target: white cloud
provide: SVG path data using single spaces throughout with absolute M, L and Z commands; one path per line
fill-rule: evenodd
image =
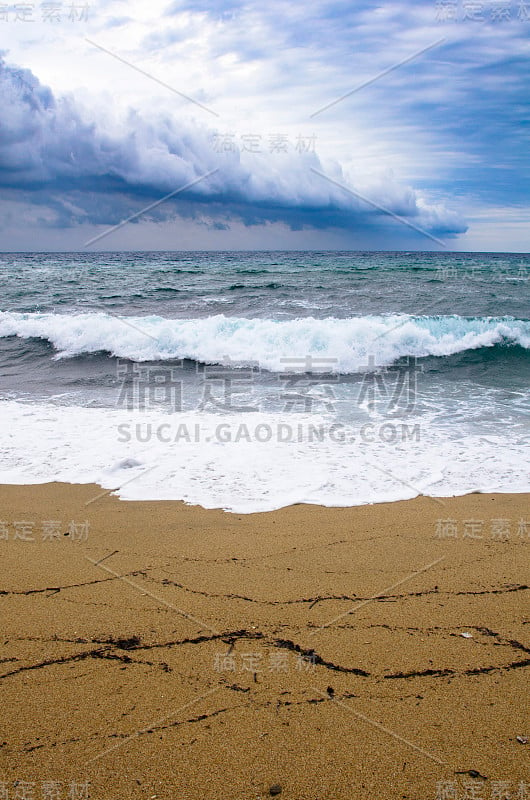
M 62 127 L 68 112 L 78 120 L 86 150 L 78 164 L 69 164 L 59 148 L 67 143 L 63 131 L 52 149 L 56 167 L 41 150 L 11 147 L 12 159 L 41 157 L 40 167 L 94 178 L 94 170 L 108 171 L 129 186 L 163 193 L 198 174 L 219 166 L 218 176 L 195 191 L 234 206 L 328 206 L 335 211 L 357 212 L 359 201 L 311 174 L 307 166 L 315 165 L 397 213 L 412 214 L 419 225 L 440 230 L 461 230 L 467 206 L 463 196 L 471 194 L 471 206 L 485 202 L 491 181 L 481 170 L 505 168 L 517 179 L 525 153 L 517 151 L 517 110 L 524 104 L 523 84 L 527 80 L 530 26 L 514 20 L 509 24 L 439 23 L 435 2 L 385 1 L 380 4 L 317 0 L 310 5 L 274 0 L 267 2 L 186 2 L 102 0 L 90 4 L 89 22 L 9 24 L 10 61 L 29 67 L 58 97 L 70 95 L 76 99 L 63 101 Z M 294 142 L 297 136 L 315 136 L 318 158 L 215 154 L 210 142 L 214 125 L 222 132 L 260 135 L 264 144 L 270 135 L 281 132 Z M 310 115 L 327 103 L 444 36 L 447 43 L 393 71 L 315 118 Z M 88 38 L 215 111 L 217 118 L 90 44 Z M 496 166 L 494 144 L 501 141 L 508 156 Z

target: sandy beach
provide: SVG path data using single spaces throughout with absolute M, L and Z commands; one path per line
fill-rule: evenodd
M 0 777 L 10 797 L 31 800 L 139 798 L 165 800 L 250 799 L 277 795 L 295 800 L 466 797 L 526 797 L 528 773 L 527 669 L 530 665 L 528 634 L 528 568 L 530 508 L 527 495 L 474 495 L 440 500 L 424 497 L 398 503 L 335 509 L 300 505 L 265 514 L 236 515 L 168 502 L 124 502 L 93 485 L 2 486 L 1 491 L 2 619 Z

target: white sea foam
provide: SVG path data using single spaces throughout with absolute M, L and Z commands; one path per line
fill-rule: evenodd
M 530 347 L 530 322 L 508 318 L 468 318 L 456 316 L 370 316 L 341 319 L 334 318 L 316 319 L 311 317 L 286 320 L 233 318 L 222 315 L 192 319 L 169 319 L 158 316 L 119 317 L 101 313 L 74 314 L 70 315 L 0 312 L 0 337 L 15 336 L 26 338 L 37 337 L 50 341 L 60 357 L 70 357 L 104 350 L 112 355 L 139 361 L 188 358 L 207 363 L 226 363 L 245 364 L 258 362 L 262 368 L 277 371 L 285 369 L 284 359 L 311 357 L 315 359 L 334 359 L 332 368 L 343 373 L 352 373 L 365 370 L 369 361 L 379 366 L 388 365 L 404 356 L 445 356 L 469 350 L 503 344 Z
M 474 491 L 522 492 L 530 490 L 525 439 L 508 441 L 504 436 L 480 436 L 436 428 L 426 418 L 405 420 L 409 428 L 419 425 L 419 436 L 401 436 L 386 442 L 375 427 L 371 437 L 351 428 L 329 429 L 330 420 L 312 415 L 265 415 L 168 414 L 2 401 L 0 405 L 0 421 L 6 434 L 0 466 L 0 483 L 26 484 L 53 481 L 93 483 L 115 490 L 123 499 L 170 499 L 243 513 L 266 511 L 294 503 L 317 503 L 329 506 L 345 506 L 410 498 L 421 493 L 439 498 Z M 322 424 L 326 433 L 320 440 L 310 435 L 311 428 Z

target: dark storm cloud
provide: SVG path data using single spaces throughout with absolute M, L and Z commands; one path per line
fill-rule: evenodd
M 292 229 L 337 227 L 357 229 L 376 225 L 380 212 L 369 208 L 357 197 L 311 171 L 326 172 L 316 153 L 266 154 L 217 153 L 214 144 L 215 132 L 205 127 L 164 116 L 153 121 L 132 110 L 121 122 L 87 113 L 70 97 L 57 97 L 28 70 L 9 65 L 0 58 L 0 101 L 3 109 L 0 124 L 0 185 L 10 194 L 40 206 L 47 206 L 52 213 L 48 223 L 59 227 L 82 223 L 112 225 L 149 203 L 216 170 L 207 180 L 200 181 L 149 214 L 151 219 L 164 220 L 176 215 L 199 220 L 206 216 L 224 225 L 237 218 L 249 226 L 267 221 L 287 223 Z M 430 231 L 453 235 L 466 229 L 459 220 L 443 208 L 431 209 L 418 206 L 415 191 L 392 184 L 380 188 L 370 199 L 396 214 L 406 217 Z M 338 183 L 348 184 L 337 163 L 327 170 Z

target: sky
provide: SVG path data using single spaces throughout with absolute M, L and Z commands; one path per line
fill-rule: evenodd
M 530 1 L 413 0 L 390 2 L 243 0 L 95 0 L 55 3 L 36 2 L 0 9 L 0 250 L 248 250 L 252 249 L 530 251 L 529 113 L 530 99 Z

